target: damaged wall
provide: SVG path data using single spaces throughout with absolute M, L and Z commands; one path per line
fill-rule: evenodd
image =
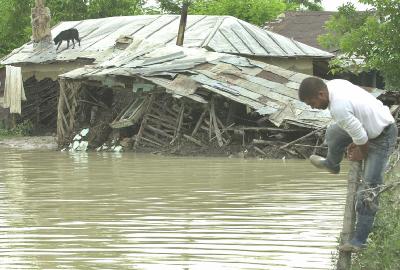
M 58 101 L 59 89 L 58 81 L 48 78 L 38 81 L 35 77 L 31 77 L 24 82 L 25 93 L 27 98 L 27 100 L 22 103 L 22 111 L 19 122 L 30 121 L 34 125 L 34 129 L 40 133 L 47 132 L 55 132 L 56 128 L 57 110 L 56 110 Z

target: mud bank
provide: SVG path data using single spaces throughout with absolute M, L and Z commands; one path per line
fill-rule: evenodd
M 57 146 L 56 137 L 52 136 L 38 136 L 36 137 L 16 137 L 4 138 L 0 138 L 0 148 L 11 148 L 21 150 L 57 150 Z

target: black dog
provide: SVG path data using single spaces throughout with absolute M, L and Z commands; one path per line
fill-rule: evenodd
M 71 29 L 65 30 L 59 33 L 54 39 L 54 42 L 56 46 L 58 43 L 57 51 L 63 40 L 66 40 L 67 42 L 67 49 L 69 48 L 69 44 L 70 40 L 71 40 L 73 44 L 73 48 L 75 47 L 75 43 L 74 40 L 78 41 L 80 47 L 80 41 L 78 29 L 72 28 Z

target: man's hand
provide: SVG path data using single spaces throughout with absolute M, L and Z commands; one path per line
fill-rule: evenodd
M 352 161 L 358 161 L 362 160 L 366 158 L 368 154 L 368 141 L 366 144 L 362 145 L 357 145 L 353 143 L 350 144 L 347 148 L 347 155 L 349 160 Z

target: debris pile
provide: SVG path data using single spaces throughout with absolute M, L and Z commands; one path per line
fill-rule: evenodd
M 324 154 L 327 148 L 323 145 L 325 128 L 332 120 L 328 111 L 315 110 L 298 100 L 298 88 L 301 81 L 310 76 L 247 58 L 174 46 L 158 46 L 156 51 L 153 46 L 144 40 L 135 40 L 125 50 L 101 63 L 74 70 L 60 77 L 60 97 L 58 111 L 58 143 L 63 144 L 77 128 L 90 124 L 91 128 L 101 127 L 95 134 L 103 134 L 94 142 L 89 141 L 89 148 L 94 149 L 114 140 L 126 151 L 132 150 L 159 153 L 168 153 L 186 155 L 219 155 L 270 158 L 307 158 L 311 153 Z M 96 114 L 95 121 L 91 121 L 92 115 Z M 127 93 L 124 97 L 121 92 Z

